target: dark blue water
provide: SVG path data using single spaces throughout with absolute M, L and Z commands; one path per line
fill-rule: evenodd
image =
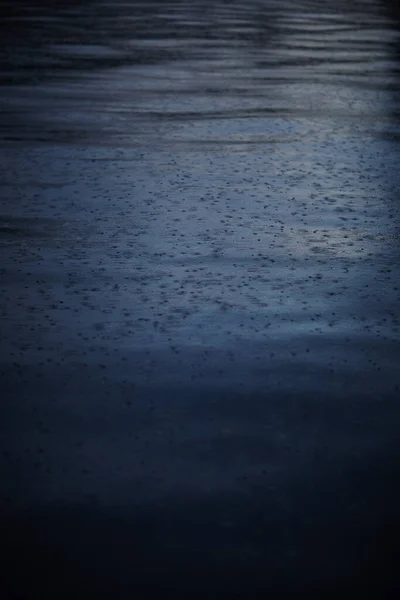
M 353 592 L 384 599 L 398 596 L 400 335 L 399 80 L 400 16 L 395 4 L 373 2 L 161 1 L 96 2 L 4 3 L 0 28 L 0 244 L 1 498 L 6 598 L 60 597 L 143 598 L 172 592 L 176 597 L 319 598 Z

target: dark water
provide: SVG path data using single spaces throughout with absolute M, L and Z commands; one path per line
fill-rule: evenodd
M 0 26 L 0 150 L 1 340 L 1 498 L 6 598 L 60 597 L 143 598 L 172 592 L 176 597 L 317 598 L 355 592 L 376 598 L 398 598 L 400 334 L 400 208 L 399 204 L 400 14 L 395 3 L 361 2 L 218 1 L 132 2 L 3 2 Z

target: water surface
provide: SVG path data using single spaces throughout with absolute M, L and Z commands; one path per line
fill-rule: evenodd
M 6 3 L 1 26 L 0 172 L 1 316 L 2 425 L 4 484 L 1 503 L 10 519 L 7 553 L 21 561 L 21 547 L 43 555 L 57 578 L 68 561 L 75 596 L 82 583 L 128 597 L 159 579 L 161 588 L 192 596 L 200 571 L 216 578 L 207 597 L 219 597 L 231 588 L 243 594 L 323 594 L 378 585 L 377 597 L 388 598 L 397 582 L 391 563 L 398 522 L 399 282 L 399 24 L 394 5 L 365 2 L 138 2 Z M 39 587 L 41 569 L 28 570 L 29 559 L 22 566 Z

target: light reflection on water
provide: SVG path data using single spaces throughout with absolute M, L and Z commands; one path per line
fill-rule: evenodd
M 326 314 L 338 311 L 342 329 L 359 327 L 348 318 L 356 300 L 360 314 L 375 310 L 380 293 L 373 284 L 385 285 L 387 311 L 397 302 L 395 272 L 380 273 L 398 254 L 397 162 L 398 104 L 398 24 L 385 6 L 376 2 L 233 2 L 182 2 L 95 2 L 34 6 L 20 2 L 20 9 L 4 21 L 0 129 L 18 186 L 6 209 L 6 217 L 66 220 L 65 230 L 53 228 L 47 246 L 63 247 L 75 240 L 74 260 L 84 269 L 105 269 L 110 278 L 142 270 L 158 274 L 154 281 L 121 290 L 113 318 L 117 345 L 143 344 L 125 333 L 123 307 L 134 303 L 136 319 L 153 319 L 155 307 L 161 305 L 166 333 L 180 338 L 210 335 L 213 327 L 206 314 L 218 314 L 220 343 L 230 343 L 226 335 L 243 309 L 259 316 L 267 305 L 281 333 L 314 328 L 311 319 L 322 301 Z M 47 250 L 47 270 L 57 272 L 60 256 Z M 69 329 L 90 327 L 94 317 L 87 316 Z M 195 316 L 192 320 L 170 315 L 174 307 Z M 387 320 L 388 336 L 398 329 L 394 316 Z M 7 228 L 6 242 L 10 247 L 22 238 L 11 235 Z M 105 306 L 113 296 L 103 289 L 100 304 Z M 283 305 L 289 307 L 293 318 L 281 319 Z M 218 313 L 221 301 L 229 307 L 229 316 Z M 28 194 L 30 184 L 40 201 L 35 203 Z M 150 345 L 155 333 L 146 329 Z M 307 309 L 302 304 L 304 295 L 310 301 Z M 369 298 L 362 289 L 371 284 Z M 54 201 L 56 185 L 62 188 Z M 5 186 L 14 178 L 5 175 Z M 21 155 L 19 142 L 27 148 Z M 106 248 L 103 263 L 100 248 Z

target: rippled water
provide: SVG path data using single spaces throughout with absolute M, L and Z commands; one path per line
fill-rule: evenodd
M 95 2 L 32 6 L 28 2 L 24 11 L 20 6 L 3 21 L 2 77 L 8 93 L 2 97 L 2 125 L 5 137 L 55 141 L 59 140 L 94 141 L 117 144 L 154 143 L 153 135 L 162 143 L 203 142 L 246 145 L 293 141 L 310 134 L 330 135 L 347 124 L 368 134 L 397 133 L 395 95 L 398 91 L 397 64 L 398 30 L 385 7 L 373 2 L 343 2 L 332 6 L 327 2 L 133 2 L 120 3 Z
M 259 562 L 270 565 L 276 576 L 299 583 L 297 569 L 304 569 L 304 581 L 311 582 L 317 569 L 322 586 L 332 581 L 330 565 L 335 562 L 340 583 L 360 564 L 356 539 L 374 520 L 384 538 L 383 506 L 391 527 L 397 522 L 397 459 L 400 343 L 399 226 L 399 18 L 394 3 L 362 2 L 218 1 L 132 2 L 6 3 L 0 26 L 0 107 L 1 209 L 0 214 L 2 339 L 0 357 L 5 399 L 2 432 L 7 449 L 2 459 L 7 474 L 3 506 L 24 507 L 58 505 L 123 507 L 130 519 L 146 503 L 157 503 L 156 521 L 171 522 L 176 532 L 153 531 L 160 548 L 173 536 L 176 562 L 193 547 L 206 562 L 221 554 L 230 568 L 258 569 Z M 321 528 L 331 548 L 317 551 L 303 534 Z M 370 551 L 360 569 L 377 568 Z M 339 521 L 346 530 L 342 543 L 334 537 Z M 175 507 L 182 505 L 189 515 L 187 523 Z M 360 524 L 356 533 L 348 533 L 355 518 Z M 377 541 L 367 536 L 366 548 L 375 548 Z

